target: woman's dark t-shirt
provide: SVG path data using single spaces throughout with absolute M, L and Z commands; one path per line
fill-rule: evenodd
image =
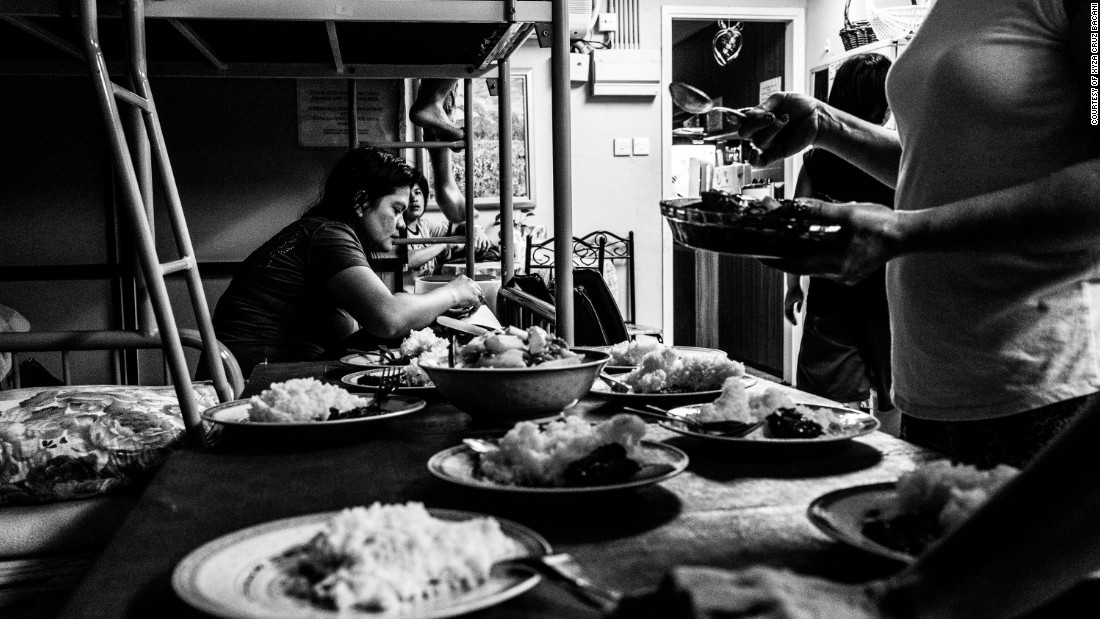
M 815 149 L 808 152 L 804 159 L 804 165 L 816 198 L 832 201 L 843 202 L 851 201 L 875 203 L 893 207 L 895 194 L 894 190 L 836 155 L 820 149 Z M 807 293 L 806 308 L 807 314 L 821 317 L 842 318 L 885 317 L 888 313 L 885 285 L 885 268 L 883 267 L 856 284 L 850 286 L 823 278 L 811 277 L 809 287 L 813 294 Z
M 351 267 L 369 265 L 362 245 L 349 225 L 323 218 L 307 217 L 290 224 L 252 253 L 244 262 L 217 304 L 213 321 L 218 339 L 234 353 L 246 376 L 258 362 L 299 361 L 313 359 L 358 329 L 356 321 L 327 294 L 325 287 L 332 275 Z

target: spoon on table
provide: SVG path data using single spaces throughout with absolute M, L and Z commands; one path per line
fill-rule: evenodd
M 712 99 L 705 93 L 696 87 L 680 82 L 670 82 L 669 89 L 674 103 L 686 112 L 699 115 L 706 114 L 711 111 L 721 111 L 732 115 L 741 120 L 748 118 L 744 109 L 735 109 L 715 105 Z
M 624 406 L 625 411 L 638 415 L 686 425 L 695 432 L 705 434 L 718 434 L 725 437 L 736 438 L 745 436 L 762 426 L 763 422 L 748 423 L 733 420 L 706 422 L 699 422 L 686 417 L 675 416 L 662 409 L 651 405 L 647 405 L 648 411 Z
M 494 563 L 491 569 L 496 572 L 515 569 L 535 573 L 544 577 L 550 582 L 566 588 L 581 600 L 606 614 L 614 611 L 623 598 L 623 593 L 598 586 L 580 574 L 575 560 L 569 554 L 558 553 L 548 555 L 514 558 Z
M 598 377 L 610 386 L 612 392 L 619 393 L 630 393 L 634 391 L 632 387 L 628 384 L 612 377 L 612 376 L 602 370 Z
M 463 438 L 463 442 L 468 448 L 477 453 L 482 454 L 487 454 L 500 450 L 499 445 L 492 441 L 480 438 Z

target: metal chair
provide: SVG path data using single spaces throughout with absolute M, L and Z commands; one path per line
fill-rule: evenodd
M 590 268 L 574 268 L 574 345 L 593 346 L 611 345 L 628 339 L 627 329 L 617 304 L 600 273 Z M 556 311 L 553 292 L 542 280 L 540 275 L 515 275 L 498 293 L 498 312 L 504 324 L 524 328 L 531 326 L 539 326 L 553 332 L 556 325 Z
M 610 269 L 620 264 L 624 265 L 626 282 L 623 305 L 623 314 L 628 334 L 631 339 L 640 334 L 652 336 L 663 342 L 663 331 L 659 328 L 639 325 L 635 322 L 636 298 L 634 256 L 634 235 L 632 230 L 623 237 L 607 231 L 594 231 L 582 237 L 573 237 L 573 263 L 575 267 L 586 267 L 595 269 L 602 274 L 607 274 Z M 525 272 L 529 274 L 545 271 L 548 282 L 553 283 L 555 265 L 553 236 L 535 243 L 529 236 L 526 241 L 525 256 Z

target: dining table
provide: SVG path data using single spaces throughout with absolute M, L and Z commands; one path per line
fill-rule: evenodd
M 656 423 L 648 426 L 646 438 L 678 447 L 691 458 L 686 470 L 662 483 L 605 493 L 535 496 L 473 488 L 447 482 L 429 473 L 427 462 L 434 454 L 459 444 L 465 437 L 500 435 L 512 422 L 486 421 L 460 410 L 435 393 L 418 412 L 374 425 L 371 432 L 354 438 L 265 444 L 228 438 L 209 446 L 175 450 L 148 483 L 137 503 L 69 599 L 62 617 L 206 616 L 175 593 L 171 581 L 174 568 L 197 547 L 235 531 L 277 519 L 381 503 L 421 502 L 429 508 L 471 511 L 513 521 L 543 536 L 556 552 L 569 553 L 587 580 L 630 596 L 655 590 L 672 567 L 689 564 L 734 569 L 761 564 L 852 583 L 887 576 L 903 568 L 905 564 L 836 542 L 817 529 L 806 516 L 810 502 L 828 492 L 858 485 L 893 481 L 922 462 L 940 456 L 880 431 L 812 450 L 754 449 L 683 435 Z M 527 592 L 476 613 L 481 617 L 598 617 L 601 613 L 562 588 L 543 580 Z M 334 384 L 358 368 L 336 361 L 260 364 L 248 379 L 242 398 L 258 394 L 273 383 L 299 377 L 315 377 Z M 621 402 L 591 393 L 565 412 L 598 421 L 622 411 Z M 754 388 L 779 388 L 804 403 L 836 404 L 785 385 L 761 379 Z

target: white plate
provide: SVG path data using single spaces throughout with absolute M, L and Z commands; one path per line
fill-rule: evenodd
M 724 351 L 717 349 L 689 346 L 672 346 L 671 348 L 683 356 L 698 355 L 707 355 L 718 354 L 728 358 L 728 354 Z M 609 363 L 604 369 L 611 372 L 626 372 L 635 369 L 637 365 L 614 365 Z M 582 347 L 574 347 L 574 350 L 584 349 L 610 353 L 611 346 L 586 346 Z
M 686 469 L 689 461 L 687 454 L 673 446 L 658 442 L 642 441 L 636 460 L 643 465 L 669 465 L 671 469 L 656 475 L 646 475 L 644 469 L 636 479 L 620 483 L 594 486 L 562 487 L 529 487 L 504 485 L 484 478 L 476 473 L 479 455 L 464 445 L 455 446 L 437 453 L 429 459 L 428 468 L 433 475 L 448 482 L 467 487 L 519 495 L 560 497 L 568 495 L 583 495 L 615 491 L 656 484 L 672 478 Z
M 892 482 L 881 483 L 857 486 L 834 491 L 817 498 L 810 505 L 807 511 L 808 519 L 830 538 L 853 547 L 884 557 L 904 562 L 913 562 L 916 558 L 910 554 L 882 545 L 863 534 L 863 523 L 866 518 L 893 502 L 896 495 L 896 484 Z
M 249 420 L 249 400 L 237 400 L 213 406 L 203 411 L 202 416 L 205 420 L 232 432 L 235 436 L 295 442 L 355 436 L 373 431 L 379 424 L 419 411 L 425 407 L 425 401 L 414 397 L 399 395 L 390 395 L 382 403 L 384 413 L 374 416 L 326 421 L 290 422 L 254 422 Z
M 640 406 L 651 404 L 666 409 L 693 403 L 709 402 L 718 398 L 722 393 L 721 389 L 695 392 L 675 393 L 648 393 L 642 394 L 613 392 L 610 387 L 605 381 L 597 379 L 593 385 L 591 394 L 612 400 L 624 406 Z M 745 388 L 749 387 L 758 383 L 758 377 L 745 374 L 740 377 Z
M 384 372 L 384 368 L 374 368 L 349 374 L 342 377 L 341 382 L 345 385 L 359 389 L 374 389 L 378 387 L 380 375 Z M 402 386 L 397 388 L 396 393 L 422 396 L 437 393 L 437 389 L 433 384 L 427 385 L 415 386 Z
M 823 406 L 801 403 L 799 404 L 815 410 L 827 409 L 841 417 L 846 422 L 843 431 L 814 438 L 765 438 L 763 426 L 743 437 L 733 437 L 697 432 L 689 429 L 687 425 L 674 422 L 659 421 L 662 426 L 679 433 L 708 440 L 732 442 L 747 446 L 773 446 L 779 448 L 822 446 L 850 440 L 876 431 L 881 425 L 878 419 L 868 414 L 841 407 Z M 670 416 L 679 417 L 690 417 L 698 413 L 699 404 L 674 408 L 668 411 Z
M 201 546 L 190 553 L 177 565 L 172 577 L 173 588 L 184 601 L 205 612 L 222 617 L 247 618 L 329 618 L 344 617 L 422 619 L 450 617 L 493 606 L 527 591 L 539 582 L 539 576 L 510 572 L 501 574 L 493 573 L 489 581 L 482 586 L 460 595 L 440 599 L 397 613 L 352 612 L 340 614 L 286 594 L 279 582 L 280 573 L 270 559 L 312 538 L 336 512 L 328 512 L 278 520 L 254 526 L 220 537 Z M 551 550 L 548 542 L 535 532 L 518 524 L 498 518 L 503 533 L 523 546 L 530 555 L 548 554 Z M 428 509 L 434 517 L 449 520 L 466 520 L 484 515 L 454 510 Z
M 375 368 L 394 366 L 400 364 L 388 363 L 384 360 L 383 352 L 379 351 L 369 351 L 365 352 L 357 353 L 347 355 L 341 358 L 340 361 L 347 364 L 364 367 Z M 398 359 L 402 358 L 400 351 L 391 350 L 391 353 L 398 355 Z

